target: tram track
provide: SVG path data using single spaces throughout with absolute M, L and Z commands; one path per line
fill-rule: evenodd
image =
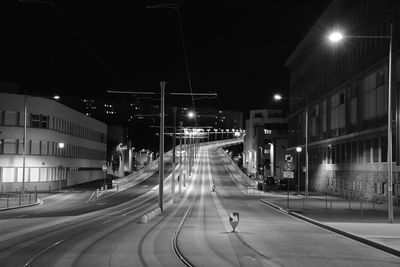
M 22 235 L 11 239 L 4 239 L 1 243 L 8 245 L 0 249 L 0 259 L 7 259 L 7 262 L 12 262 L 12 266 L 18 265 L 25 266 L 32 266 L 37 260 L 45 255 L 51 250 L 61 245 L 68 240 L 83 233 L 86 233 L 93 230 L 120 219 L 127 215 L 135 212 L 139 213 L 143 210 L 156 203 L 156 196 L 147 196 L 146 198 L 132 200 L 134 204 L 125 202 L 125 203 L 109 208 L 111 212 L 107 214 L 95 214 L 100 211 L 94 211 L 95 215 L 88 218 L 78 218 L 77 221 L 68 221 L 33 231 L 26 235 Z M 132 205 L 118 210 L 118 206 L 123 206 L 126 205 Z M 19 259 L 21 255 L 25 256 L 25 259 Z M 18 262 L 18 264 L 13 263 Z

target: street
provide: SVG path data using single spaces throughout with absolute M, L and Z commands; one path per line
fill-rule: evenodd
M 199 151 L 193 174 L 181 198 L 147 224 L 140 223 L 140 217 L 157 206 L 157 190 L 151 190 L 157 183 L 157 172 L 137 185 L 103 199 L 87 202 L 91 192 L 76 192 L 53 195 L 44 200 L 43 205 L 2 212 L 0 224 L 0 260 L 3 266 L 185 266 L 176 254 L 192 266 L 375 266 L 398 266 L 400 260 L 394 256 L 295 218 L 261 203 L 259 194 L 248 194 L 243 189 L 246 182 L 231 178 L 227 160 L 221 160 L 224 154 L 217 151 L 218 145 L 202 145 Z M 240 214 L 238 227 L 234 233 L 229 223 L 229 213 L 235 211 Z M 170 185 L 165 188 L 165 201 L 170 203 Z M 170 168 L 169 166 L 166 177 L 170 181 Z M 215 193 L 210 189 L 215 185 Z

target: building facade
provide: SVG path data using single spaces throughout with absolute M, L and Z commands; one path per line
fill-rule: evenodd
M 302 165 L 305 166 L 306 120 L 308 125 L 308 144 L 309 182 L 310 190 L 323 191 L 329 190 L 346 196 L 350 194 L 369 199 L 380 199 L 385 202 L 387 192 L 388 142 L 387 136 L 388 114 L 388 68 L 389 40 L 384 38 L 354 38 L 350 36 L 390 36 L 390 22 L 393 26 L 393 43 L 392 78 L 391 82 L 394 94 L 391 100 L 395 108 L 392 109 L 393 119 L 399 114 L 398 92 L 400 88 L 400 65 L 399 54 L 400 26 L 399 21 L 400 2 L 393 0 L 363 0 L 353 1 L 335 0 L 328 6 L 285 63 L 290 69 L 289 148 L 294 150 L 296 146 L 303 146 Z M 341 43 L 333 44 L 329 42 L 327 36 L 330 30 L 342 30 L 347 37 Z M 394 194 L 399 195 L 399 167 L 393 162 Z M 396 161 L 395 133 L 393 138 L 393 161 Z M 392 123 L 393 133 L 397 131 Z
M 45 98 L 12 94 L 0 93 L 0 183 L 4 191 L 19 189 L 23 182 L 28 190 L 50 190 L 103 178 L 102 166 L 106 160 L 106 151 L 107 125 L 61 104 L 56 101 Z M 24 151 L 24 135 L 26 140 L 26 145 Z M 24 118 L 26 107 L 26 121 Z M 25 172 L 22 170 L 25 164 Z M 26 127 L 26 135 L 24 133 Z
M 279 109 L 266 109 L 262 110 L 250 110 L 249 118 L 246 122 L 246 126 L 244 139 L 243 156 L 243 165 L 247 172 L 250 176 L 261 180 L 266 177 L 271 176 L 278 180 L 282 179 L 282 165 L 287 148 L 287 119 L 284 111 Z

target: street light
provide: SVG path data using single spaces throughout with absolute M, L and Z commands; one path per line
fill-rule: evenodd
M 65 144 L 62 142 L 61 142 L 58 144 L 59 150 L 60 148 L 59 153 L 59 158 L 60 156 L 59 163 L 59 191 L 61 191 L 61 187 L 62 171 L 61 159 L 62 153 L 62 149 L 64 148 Z
M 297 157 L 297 188 L 298 196 L 300 193 L 300 154 L 302 150 L 302 148 L 300 147 L 296 147 Z
M 305 99 L 306 103 L 305 108 L 305 171 L 305 187 L 304 192 L 305 190 L 305 196 L 304 207 L 307 207 L 309 181 L 309 173 L 308 154 L 308 102 L 307 91 L 306 94 L 305 98 L 296 98 L 299 99 Z M 274 96 L 274 100 L 279 101 L 283 99 L 283 97 L 279 94 L 275 94 Z
M 391 86 L 392 78 L 391 80 L 392 70 L 392 41 L 393 37 L 392 26 L 392 21 L 389 24 L 389 35 L 375 36 L 356 36 L 344 35 L 337 31 L 330 34 L 328 37 L 330 41 L 335 42 L 341 41 L 344 38 L 349 38 L 372 39 L 388 39 L 389 41 L 388 69 L 388 87 L 387 118 L 387 149 L 388 157 L 387 161 L 388 175 L 388 182 L 387 180 L 388 188 L 387 192 L 388 196 L 388 217 L 389 223 L 393 223 L 393 184 L 392 161 L 392 132 L 391 109 L 391 97 L 392 91 Z

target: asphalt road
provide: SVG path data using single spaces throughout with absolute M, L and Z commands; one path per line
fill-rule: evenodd
M 299 220 L 262 204 L 257 195 L 250 195 L 240 190 L 236 181 L 232 180 L 228 171 L 214 145 L 201 147 L 191 179 L 183 193 L 172 206 L 146 224 L 140 223 L 140 216 L 157 206 L 157 190 L 152 189 L 157 183 L 157 173 L 134 187 L 100 200 L 86 202 L 91 192 L 68 193 L 48 198 L 43 205 L 32 208 L 4 212 L 0 213 L 0 266 L 184 266 L 183 262 L 177 257 L 176 252 L 185 260 L 195 266 L 399 266 L 400 259 L 391 255 Z M 231 232 L 228 216 L 233 210 L 241 213 L 237 232 Z M 170 199 L 170 188 L 168 183 L 165 187 L 166 202 Z M 211 187 L 214 183 L 217 191 L 212 193 Z

